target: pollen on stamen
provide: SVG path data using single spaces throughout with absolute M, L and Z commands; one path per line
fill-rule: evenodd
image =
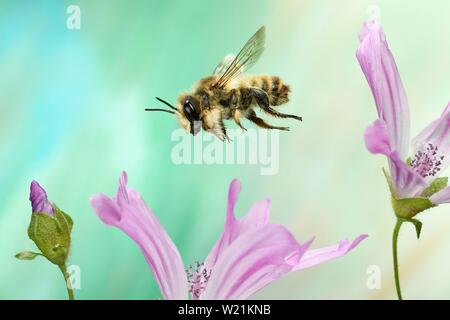
M 440 172 L 442 163 L 445 157 L 438 155 L 438 147 L 433 146 L 433 144 L 429 143 L 424 151 L 419 151 L 415 154 L 413 159 L 410 164 L 413 169 L 420 175 L 425 178 L 425 177 L 434 176 Z
M 190 265 L 185 271 L 187 275 L 189 286 L 189 291 L 194 298 L 199 298 L 201 293 L 203 292 L 209 279 L 211 275 L 211 271 L 208 271 L 205 267 L 203 262 L 196 262 Z

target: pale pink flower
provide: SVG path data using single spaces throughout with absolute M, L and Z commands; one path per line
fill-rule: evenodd
M 414 224 L 419 239 L 423 224 L 414 217 L 421 212 L 443 203 L 450 203 L 450 187 L 448 187 L 448 178 L 438 176 L 450 165 L 450 103 L 444 110 L 440 117 L 433 121 L 410 142 L 410 118 L 407 97 L 393 56 L 389 49 L 384 32 L 377 21 L 368 21 L 364 25 L 360 34 L 360 44 L 356 54 L 372 92 L 377 109 L 378 117 L 366 130 L 364 136 L 367 149 L 372 153 L 385 155 L 388 159 L 390 175 L 385 172 L 391 194 L 391 200 L 397 219 L 393 234 L 393 256 L 395 281 L 398 298 L 402 300 L 398 262 L 397 244 L 399 232 L 403 222 L 410 222 Z
M 131 237 L 141 249 L 149 265 L 153 272 L 164 299 L 186 299 L 190 292 L 193 299 L 245 299 L 273 281 L 290 272 L 310 267 L 344 255 L 354 248 L 368 236 L 362 235 L 351 241 L 343 240 L 338 244 L 320 249 L 308 250 L 313 240 L 300 245 L 284 226 L 269 223 L 269 207 L 270 203 L 268 199 L 255 203 L 248 213 L 242 219 L 235 219 L 234 208 L 240 189 L 239 180 L 233 180 L 230 185 L 224 230 L 204 262 L 195 264 L 189 268 L 185 269 L 178 250 L 156 217 L 137 191 L 127 188 L 127 176 L 124 171 L 119 180 L 119 187 L 116 197 L 112 199 L 102 194 L 94 195 L 90 200 L 92 207 L 104 223 L 117 227 Z
M 394 197 L 398 199 L 420 197 L 428 198 L 435 205 L 450 201 L 450 187 L 443 188 L 434 193 L 423 194 L 424 190 L 450 165 L 450 104 L 445 108 L 440 117 L 433 121 L 410 142 L 410 118 L 408 102 L 402 82 L 394 59 L 389 49 L 384 32 L 377 22 L 370 21 L 365 23 L 360 34 L 360 45 L 357 51 L 357 57 L 372 91 L 377 109 L 378 119 L 365 131 L 365 140 L 367 148 L 371 153 L 382 154 L 388 158 L 390 171 L 394 189 Z

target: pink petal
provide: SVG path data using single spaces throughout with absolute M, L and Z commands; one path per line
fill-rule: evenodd
M 204 263 L 206 269 L 212 269 L 217 260 L 223 251 L 238 237 L 256 228 L 262 227 L 268 223 L 270 200 L 266 199 L 262 201 L 255 203 L 246 216 L 240 219 L 236 219 L 234 213 L 234 209 L 241 187 L 239 180 L 235 179 L 230 184 L 228 196 L 228 204 L 226 214 L 226 219 L 223 233 L 210 252 Z
M 379 154 L 383 154 L 387 156 L 389 160 L 389 165 L 393 183 L 396 191 L 396 197 L 401 198 L 412 197 L 420 193 L 427 186 L 427 182 L 416 172 L 401 159 L 397 151 L 391 151 L 390 145 L 387 134 L 387 130 L 385 122 L 381 119 L 377 119 L 373 124 L 366 129 L 365 134 L 365 141 L 367 149 L 372 153 Z
M 398 152 L 394 151 L 389 155 L 389 159 L 390 171 L 393 183 L 396 190 L 396 196 L 398 199 L 412 197 L 419 195 L 427 186 L 427 182 L 408 165 L 400 158 Z
M 420 133 L 413 139 L 412 143 L 413 151 L 413 155 L 420 151 L 424 151 L 428 145 L 428 144 L 432 144 L 433 146 L 438 148 L 438 156 L 445 156 L 440 167 L 442 171 L 449 166 L 450 162 L 450 102 L 442 113 L 440 117 L 431 123 Z M 435 177 L 430 177 L 430 181 Z
M 395 61 L 388 47 L 384 33 L 378 23 L 374 22 L 366 22 L 363 27 L 360 36 L 360 45 L 356 52 L 357 58 L 365 75 L 374 97 L 377 108 L 379 118 L 383 120 L 386 124 L 388 134 L 391 148 L 398 151 L 401 158 L 406 159 L 408 153 L 410 124 L 408 103 Z
M 444 203 L 450 203 L 450 187 L 447 187 L 432 195 L 429 199 L 433 204 L 437 204 L 438 205 Z
M 296 265 L 292 271 L 295 271 L 311 267 L 328 261 L 345 255 L 358 245 L 362 241 L 369 236 L 364 234 L 359 236 L 351 242 L 346 239 L 342 240 L 339 244 L 317 249 L 310 250 L 306 252 L 300 260 L 300 262 Z
M 134 240 L 144 254 L 145 258 L 154 274 L 162 294 L 165 299 L 186 299 L 188 291 L 188 284 L 182 261 L 179 252 L 172 241 L 151 210 L 146 204 L 137 191 L 126 188 L 127 178 L 126 173 L 123 172 L 119 181 L 119 188 L 116 198 L 112 199 L 102 194 L 94 195 L 90 200 L 91 205 L 101 220 L 106 224 L 114 226 L 126 233 L 130 238 Z
M 31 203 L 33 213 L 45 213 L 52 216 L 54 215 L 53 208 L 51 204 L 48 200 L 46 192 L 40 185 L 37 181 L 33 180 L 30 185 L 30 192 L 29 199 Z
M 246 299 L 257 291 L 278 278 L 292 270 L 293 266 L 293 261 L 292 257 L 296 256 L 296 263 L 311 244 L 309 242 L 303 246 L 299 245 L 293 236 L 283 226 L 269 224 L 259 228 L 255 228 L 241 235 L 227 247 L 222 252 L 212 270 L 210 270 L 211 275 L 204 292 L 200 296 L 201 299 L 212 299 L 216 300 L 229 299 Z
M 112 226 L 118 226 L 120 222 L 122 215 L 121 210 L 114 200 L 110 198 L 103 194 L 99 193 L 92 196 L 90 199 L 91 206 L 93 207 L 97 214 L 100 219 L 106 224 Z
M 377 119 L 373 124 L 366 129 L 364 136 L 367 149 L 372 153 L 376 154 L 380 154 L 389 155 L 391 151 L 391 148 L 387 131 L 386 123 L 381 119 Z

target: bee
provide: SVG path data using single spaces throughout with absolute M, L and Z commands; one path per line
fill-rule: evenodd
M 257 115 L 255 111 L 256 105 L 265 113 L 271 116 L 279 118 L 290 118 L 302 121 L 302 117 L 294 115 L 282 113 L 273 108 L 285 104 L 289 101 L 290 87 L 277 76 L 255 76 L 242 74 L 258 61 L 264 50 L 265 40 L 265 27 L 263 26 L 249 39 L 237 55 L 229 54 L 218 64 L 212 75 L 199 80 L 190 93 L 184 93 L 180 94 L 175 107 L 161 98 L 155 98 L 173 110 L 159 109 L 144 109 L 148 111 L 159 111 L 166 112 L 176 115 L 181 127 L 194 136 L 202 129 L 213 134 L 221 140 L 229 140 L 224 122 L 224 120 L 233 120 L 243 130 L 247 130 L 240 121 L 244 118 L 255 124 L 256 126 L 267 129 L 275 129 L 288 131 L 289 127 L 271 125 Z

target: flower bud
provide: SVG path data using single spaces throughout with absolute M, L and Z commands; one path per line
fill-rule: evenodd
M 30 188 L 30 194 L 29 199 L 31 203 L 33 213 L 44 213 L 49 215 L 52 216 L 54 215 L 53 208 L 51 204 L 48 200 L 46 192 L 40 185 L 37 181 L 33 180 L 31 183 Z
M 71 233 L 73 222 L 70 216 L 62 211 L 55 205 L 49 202 L 45 191 L 36 181 L 32 181 L 30 188 L 30 199 L 33 212 L 28 230 L 28 235 L 34 242 L 42 253 L 48 260 L 57 265 L 64 265 L 67 259 L 69 253 L 71 240 Z

